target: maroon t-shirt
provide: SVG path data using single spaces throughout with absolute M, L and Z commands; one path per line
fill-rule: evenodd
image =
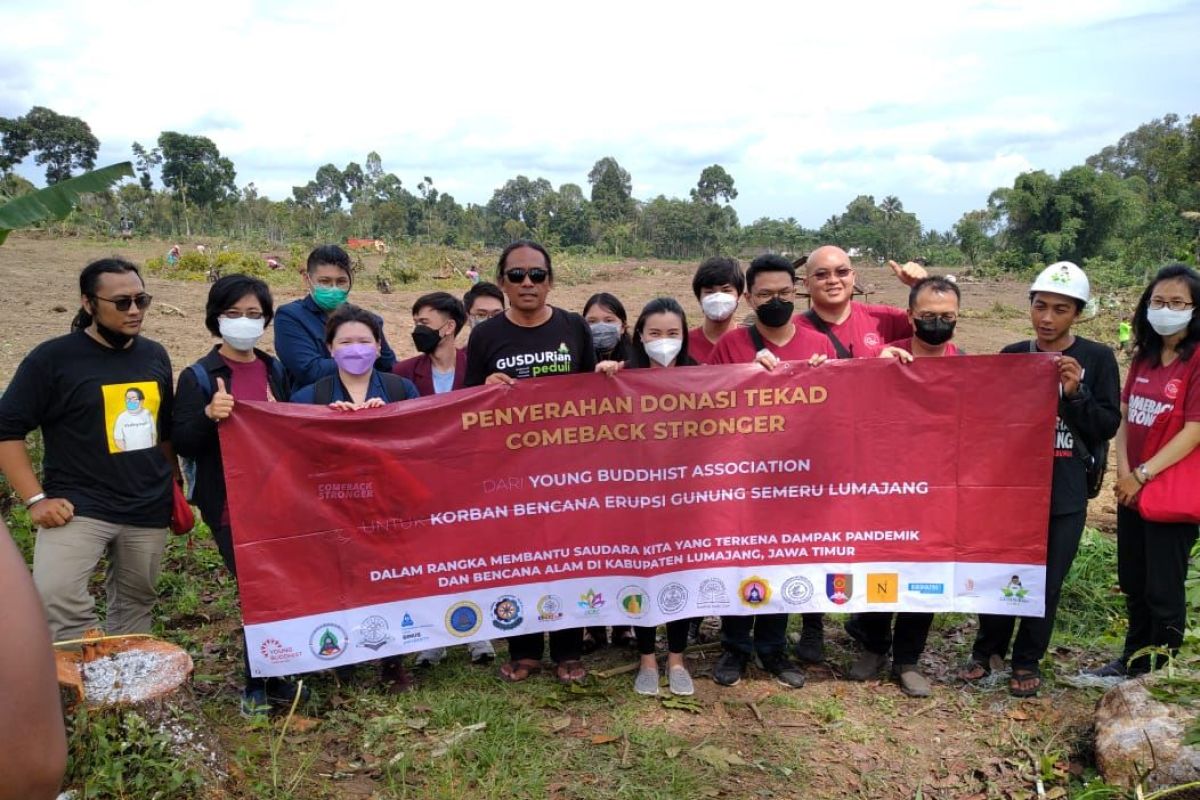
M 266 363 L 260 359 L 256 359 L 250 362 L 233 361 L 221 355 L 221 359 L 231 371 L 230 384 L 226 388 L 236 401 L 265 401 L 269 399 L 268 373 Z
M 806 328 L 796 324 L 794 337 L 781 347 L 764 340 L 766 348 L 783 361 L 807 361 L 813 354 L 823 354 L 831 358 L 836 357 L 827 336 L 810 328 Z M 721 364 L 750 363 L 755 361 L 758 350 L 751 339 L 749 328 L 739 327 L 730 330 L 719 340 L 708 364 Z
M 1131 364 L 1121 396 L 1122 403 L 1128 405 L 1126 420 L 1126 447 L 1129 464 L 1134 467 L 1152 457 L 1155 453 L 1143 452 L 1150 428 L 1161 414 L 1171 414 L 1177 401 L 1183 400 L 1184 422 L 1200 422 L 1200 353 L 1194 353 L 1188 361 L 1178 358 L 1167 367 L 1156 361 L 1151 364 L 1139 359 Z
M 704 333 L 702 327 L 696 327 L 688 332 L 688 352 L 690 357 L 700 365 L 710 364 L 712 356 L 717 344 L 710 341 Z
M 829 329 L 855 358 L 877 355 L 885 344 L 912 336 L 913 332 L 906 311 L 888 306 L 867 304 L 852 300 L 850 315 L 841 323 L 829 325 Z M 797 325 L 819 333 L 805 314 L 798 314 L 794 320 Z

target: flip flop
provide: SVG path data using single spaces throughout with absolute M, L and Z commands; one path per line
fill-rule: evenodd
M 556 676 L 560 683 L 567 684 L 582 682 L 587 676 L 587 670 L 582 661 L 578 660 L 565 660 L 557 664 L 556 671 Z
M 499 669 L 499 674 L 502 680 L 511 683 L 521 682 L 541 671 L 542 665 L 540 661 L 529 659 L 517 659 L 502 664 Z
M 1009 683 L 1010 696 L 1024 698 L 1037 696 L 1041 683 L 1041 675 L 1037 669 L 1014 668 Z M 1026 687 L 1021 684 L 1032 684 Z

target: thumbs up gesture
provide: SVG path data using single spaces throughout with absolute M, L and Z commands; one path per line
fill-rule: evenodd
M 907 262 L 902 266 L 892 260 L 888 260 L 888 265 L 899 280 L 906 285 L 911 287 L 921 280 L 928 276 L 926 269 L 918 263 L 911 261 Z
M 218 422 L 230 416 L 235 404 L 235 398 L 228 392 L 223 377 L 216 377 L 216 389 L 209 404 L 205 408 L 205 413 L 213 422 Z

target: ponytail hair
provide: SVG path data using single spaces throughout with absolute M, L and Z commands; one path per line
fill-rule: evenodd
M 130 261 L 117 257 L 112 257 L 95 261 L 87 265 L 80 274 L 79 283 L 81 296 L 94 298 L 98 283 L 101 275 L 107 273 L 115 274 L 134 273 L 142 280 L 139 268 Z M 82 330 L 92 325 L 93 316 L 81 306 L 78 312 L 71 322 L 71 332 Z

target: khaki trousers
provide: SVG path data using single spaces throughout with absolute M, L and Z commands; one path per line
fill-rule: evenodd
M 110 635 L 151 632 L 152 610 L 156 597 L 155 589 L 167 536 L 167 528 L 144 528 L 106 522 L 91 518 L 75 517 L 66 526 L 38 530 L 35 544 L 33 579 L 46 611 L 53 639 L 59 641 L 79 638 L 89 629 L 99 627 L 94 600 L 88 590 L 89 581 L 102 556 L 108 556 L 106 579 L 107 613 L 106 632 Z

